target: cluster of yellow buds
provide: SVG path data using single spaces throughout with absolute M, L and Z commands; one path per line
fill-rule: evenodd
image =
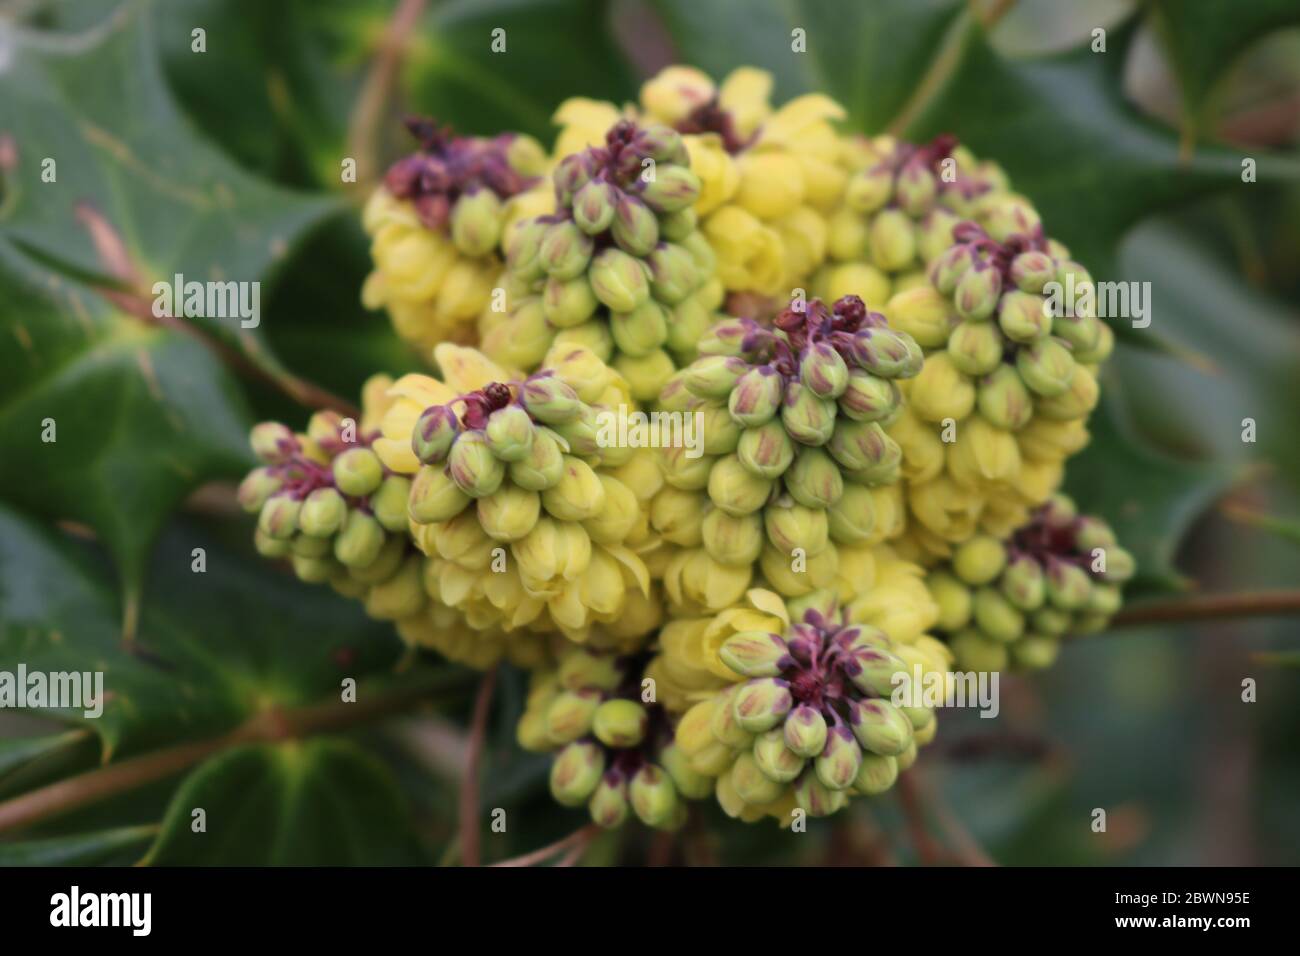
M 610 828 L 634 817 L 656 829 L 681 825 L 688 801 L 715 797 L 729 815 L 746 820 L 822 815 L 889 788 L 938 729 L 932 707 L 896 697 L 898 678 L 1049 665 L 1063 636 L 1104 627 L 1134 566 L 1109 529 L 1058 495 L 1066 458 L 1083 447 L 1112 333 L 1097 317 L 1091 279 L 992 163 L 978 161 L 947 135 L 922 146 L 837 131 L 844 110 L 821 94 L 770 106 L 771 76 L 739 69 L 719 85 L 694 68 L 669 67 L 646 83 L 635 106 L 570 99 L 555 115 L 562 127 L 551 158 L 525 138 L 456 139 L 426 122 L 412 125 L 422 150 L 395 165 L 364 215 L 377 265 L 363 296 L 388 308 L 400 334 L 423 346 L 436 372 L 368 382 L 361 428 L 322 412 L 301 435 L 269 422 L 252 435 L 262 465 L 240 487 L 262 554 L 290 559 L 297 574 L 362 599 L 409 643 L 481 669 L 505 660 L 534 672 L 518 740 L 527 749 L 552 753 L 551 794 Z
M 363 286 L 362 299 L 368 309 L 386 309 L 398 334 L 424 353 L 442 341 L 469 342 L 476 340 L 476 320 L 489 305 L 501 266 L 500 248 L 508 225 L 536 205 L 536 195 L 529 190 L 546 167 L 546 154 L 539 144 L 524 135 L 507 134 L 491 139 L 455 136 L 425 118 L 406 122 L 421 148 L 393 165 L 366 205 L 362 222 L 370 238 L 374 269 Z

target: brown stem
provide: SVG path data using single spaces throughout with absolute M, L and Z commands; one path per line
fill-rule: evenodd
M 1110 622 L 1111 629 L 1171 622 L 1199 622 L 1207 620 L 1271 616 L 1300 613 L 1300 590 L 1272 590 L 1231 594 L 1202 595 L 1166 601 L 1149 603 L 1123 609 Z
M 897 791 L 906 821 L 909 834 L 921 862 L 928 865 L 941 864 L 943 857 L 942 849 L 929 832 L 923 798 L 914 769 L 901 774 L 898 779 Z
M 407 46 L 425 7 L 425 0 L 401 0 L 386 29 L 370 71 L 365 80 L 350 118 L 346 139 L 348 155 L 356 160 L 359 195 L 367 195 L 378 174 L 376 143 L 384 109 L 391 96 Z
M 497 678 L 498 672 L 496 668 L 485 674 L 480 684 L 475 700 L 467 749 L 465 773 L 461 784 L 459 802 L 459 819 L 461 860 L 463 865 L 476 867 L 481 864 L 478 811 L 479 807 L 479 774 L 488 716 Z
M 29 826 L 101 800 L 172 776 L 216 753 L 242 744 L 281 741 L 344 728 L 406 709 L 413 704 L 461 683 L 463 674 L 441 674 L 397 689 L 390 695 L 359 699 L 355 704 L 337 701 L 290 710 L 268 710 L 254 716 L 230 733 L 211 739 L 191 742 L 150 752 L 74 776 L 0 802 L 0 832 Z
M 596 824 L 589 824 L 562 839 L 537 850 L 512 858 L 492 864 L 490 866 L 503 868 L 528 867 L 546 860 L 564 851 L 576 846 L 585 849 L 600 831 Z

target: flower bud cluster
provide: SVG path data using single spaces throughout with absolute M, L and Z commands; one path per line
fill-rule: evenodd
M 455 136 L 428 119 L 410 119 L 406 125 L 419 144 L 418 151 L 395 162 L 367 204 L 362 223 L 371 238 L 371 253 L 375 268 L 366 281 L 361 298 L 368 309 L 386 308 L 399 335 L 425 350 L 442 341 L 471 341 L 476 335 L 474 321 L 487 305 L 500 268 L 499 251 L 508 223 L 536 203 L 529 190 L 545 166 L 545 155 L 539 144 L 525 136 L 506 134 L 490 139 Z
M 895 528 L 890 516 L 899 510 L 886 489 L 899 478 L 901 450 L 884 428 L 901 410 L 901 394 L 895 381 L 919 372 L 922 352 L 910 336 L 893 330 L 855 296 L 846 296 L 829 307 L 819 300 L 796 301 L 768 327 L 747 318 L 721 323 L 701 341 L 702 357 L 674 377 L 660 398 L 662 408 L 702 416 L 704 455 L 693 459 L 672 449 L 661 457 L 665 486 L 651 507 L 651 523 L 667 542 L 680 548 L 664 572 L 670 598 L 680 611 L 715 610 L 735 602 L 750 584 L 755 567 L 761 570 L 769 585 L 789 598 L 826 585 L 837 564 L 836 547 L 876 543 Z
M 604 828 L 616 828 L 634 817 L 646 825 L 658 829 L 675 829 L 685 821 L 688 800 L 700 800 L 713 792 L 713 779 L 693 769 L 674 740 L 667 712 L 652 700 L 647 703 L 642 676 L 645 655 L 621 656 L 571 646 L 562 653 L 554 667 L 533 671 L 526 707 L 517 727 L 517 740 L 526 750 L 554 753 L 548 783 L 554 800 L 567 807 L 586 806 L 593 822 Z
M 1043 669 L 1055 661 L 1061 638 L 1100 631 L 1122 604 L 1121 587 L 1134 573 L 1134 558 L 1118 544 L 1112 529 L 1099 518 L 1078 515 L 1073 502 L 1060 494 L 1033 511 L 1029 522 L 1004 541 L 980 534 L 957 546 L 950 561 L 931 570 L 926 583 L 940 611 L 937 626 L 953 651 L 959 670 L 987 671 Z
M 509 307 L 505 312 L 486 311 L 481 322 L 484 352 L 506 366 L 533 371 L 555 343 L 584 345 L 615 368 L 628 383 L 633 399 L 651 401 L 680 362 L 694 357 L 697 340 L 714 321 L 723 291 L 713 279 L 715 255 L 698 229 L 693 205 L 701 189 L 680 135 L 668 127 L 620 120 L 608 130 L 603 143 L 563 157 L 552 174 L 557 212 L 520 222 L 508 240 L 504 289 Z

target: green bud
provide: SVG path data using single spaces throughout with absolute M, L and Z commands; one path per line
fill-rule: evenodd
M 1084 609 L 1089 613 L 1109 617 L 1115 614 L 1122 605 L 1122 594 L 1119 586 L 1114 584 L 1100 583 L 1094 583 L 1090 590 L 1089 598 Z
M 675 305 L 685 300 L 700 285 L 700 274 L 693 258 L 685 248 L 677 244 L 661 242 L 649 254 L 646 261 L 650 269 L 652 293 L 656 299 L 668 305 Z
M 600 694 L 595 690 L 584 689 L 573 691 L 566 690 L 556 695 L 547 708 L 544 720 L 547 737 L 555 744 L 566 744 L 585 736 L 591 732 L 595 714 L 601 702 Z
M 993 640 L 983 635 L 977 630 L 970 628 L 953 635 L 948 644 L 956 658 L 956 670 L 980 672 L 1000 672 L 1006 670 L 1009 662 L 1008 645 Z
M 1087 572 L 1079 566 L 1059 560 L 1050 560 L 1046 570 L 1046 582 L 1048 599 L 1054 607 L 1068 611 L 1078 611 L 1087 605 L 1092 584 Z
M 705 798 L 713 792 L 714 783 L 713 778 L 701 773 L 693 768 L 687 755 L 675 744 L 670 744 L 659 753 L 659 762 L 671 778 L 679 793 L 686 798 L 696 800 Z
M 404 532 L 408 524 L 408 504 L 412 483 L 410 479 L 399 475 L 387 475 L 381 484 L 379 489 L 370 497 L 369 504 L 374 515 L 384 529 L 390 532 Z
M 751 753 L 742 753 L 737 757 L 730 770 L 730 781 L 737 794 L 747 803 L 757 805 L 768 803 L 780 796 L 783 790 L 783 785 L 764 774 Z
M 604 755 L 596 743 L 588 742 L 571 742 L 561 750 L 552 764 L 549 780 L 550 790 L 555 800 L 562 805 L 570 807 L 581 806 L 590 798 L 599 784 L 605 769 Z
M 807 556 L 815 556 L 825 550 L 828 542 L 829 528 L 826 510 L 810 508 L 796 503 L 783 495 L 764 509 L 764 530 L 768 541 L 783 554 L 792 554 L 795 549 L 802 549 Z
M 412 433 L 412 451 L 419 460 L 426 464 L 437 464 L 445 460 L 460 430 L 459 420 L 451 406 L 439 405 L 427 408 L 417 421 Z
M 259 514 L 258 529 L 266 538 L 287 541 L 298 531 L 298 518 L 301 508 L 300 502 L 286 494 L 275 494 L 266 500 Z
M 882 698 L 850 702 L 849 717 L 853 735 L 865 750 L 884 756 L 896 756 L 904 752 L 913 741 L 913 725 L 897 707 Z
M 827 788 L 820 780 L 815 772 L 807 769 L 796 783 L 794 793 L 797 807 L 804 809 L 811 817 L 824 817 L 832 815 L 847 804 L 848 797 L 844 791 Z
M 1046 397 L 1061 395 L 1069 389 L 1075 370 L 1075 361 L 1069 350 L 1054 338 L 1048 338 L 1017 350 L 1016 367 L 1020 377 L 1034 393 Z
M 983 586 L 974 592 L 972 607 L 974 621 L 984 635 L 990 638 L 1004 642 L 1014 641 L 1021 636 L 1025 628 L 1024 614 L 1013 606 L 1009 600 L 991 586 Z
M 1006 565 L 1007 556 L 1005 547 L 1001 542 L 989 535 L 976 535 L 957 547 L 953 554 L 952 563 L 953 569 L 959 578 L 968 584 L 977 586 L 989 583 L 996 579 Z
M 588 458 L 603 454 L 612 460 L 619 450 L 613 446 L 602 449 L 599 442 L 599 426 L 595 409 L 589 406 L 583 406 L 579 416 L 572 421 L 554 425 L 552 429 L 555 435 L 569 446 L 573 455 Z
M 512 404 L 493 411 L 488 418 L 483 434 L 487 448 L 499 459 L 506 462 L 523 461 L 528 457 L 537 429 L 529 415 L 521 406 Z
M 1049 606 L 1045 606 L 1033 613 L 1030 623 L 1033 631 L 1052 636 L 1060 636 L 1068 633 L 1072 623 L 1072 617 L 1069 612 Z
M 897 202 L 902 210 L 914 218 L 918 218 L 926 212 L 934 201 L 937 190 L 937 185 L 933 174 L 923 165 L 916 163 L 907 163 L 898 175 L 895 188 Z
M 749 733 L 759 733 L 769 730 L 778 725 L 794 705 L 787 682 L 774 678 L 753 678 L 742 685 L 732 699 L 733 716 L 737 725 Z
M 939 615 L 935 625 L 941 631 L 954 632 L 966 626 L 969 621 L 971 613 L 971 594 L 969 588 L 955 576 L 944 571 L 931 571 L 926 580 L 927 589 L 938 607 Z
M 759 515 L 732 516 L 717 508 L 711 508 L 705 516 L 701 524 L 701 540 L 706 550 L 714 559 L 723 564 L 736 566 L 753 564 L 761 554 L 764 541 L 763 523 Z
M 894 382 L 861 369 L 854 368 L 849 374 L 846 387 L 838 400 L 838 409 L 846 417 L 858 422 L 875 422 L 888 421 L 895 415 L 902 403 L 901 393 Z
M 613 313 L 610 318 L 610 327 L 616 346 L 623 352 L 633 356 L 645 356 L 661 348 L 668 338 L 669 316 L 663 305 L 653 299 L 648 299 L 630 313 Z
M 291 559 L 291 564 L 296 577 L 307 583 L 319 584 L 327 582 L 338 568 L 337 563 L 328 558 L 312 557 L 296 554 L 292 554 Z
M 894 171 L 887 165 L 882 163 L 856 173 L 850 179 L 844 197 L 844 202 L 851 209 L 860 213 L 871 213 L 883 207 L 892 196 L 895 182 Z
M 820 782 L 830 790 L 847 790 L 853 783 L 861 766 L 862 751 L 848 727 L 841 725 L 830 729 L 824 750 L 814 761 L 814 770 Z
M 899 771 L 897 759 L 892 756 L 885 756 L 864 752 L 854 786 L 857 791 L 868 796 L 874 796 L 889 790 L 897 780 Z
M 772 420 L 758 427 L 745 429 L 739 438 L 736 452 L 738 460 L 747 471 L 762 478 L 773 479 L 780 477 L 791 465 L 795 456 L 795 445 L 779 421 Z
M 538 217 L 521 223 L 512 233 L 506 249 L 507 259 L 507 267 L 511 275 L 527 282 L 540 278 L 545 273 L 540 255 L 541 243 L 549 227 L 548 223 Z
M 954 292 L 954 303 L 959 314 L 966 319 L 979 321 L 989 318 L 997 307 L 1002 286 L 1000 273 L 995 269 L 986 265 L 978 264 L 964 273 Z
M 290 550 L 294 556 L 309 558 L 324 558 L 332 553 L 332 543 L 329 537 L 315 537 L 301 533 L 294 536 L 290 543 Z
M 634 812 L 642 822 L 651 827 L 662 827 L 671 822 L 677 809 L 678 797 L 676 789 L 670 777 L 657 765 L 645 764 L 633 775 L 629 788 L 629 796 Z
M 1136 562 L 1133 556 L 1126 550 L 1113 544 L 1106 549 L 1106 570 L 1102 576 L 1105 581 L 1110 582 L 1122 583 L 1130 579 L 1136 571 Z
M 911 335 L 894 329 L 878 326 L 860 330 L 854 335 L 852 349 L 855 360 L 862 369 L 884 378 L 907 378 L 915 376 L 921 369 L 924 358 L 923 351 Z
M 841 419 L 837 423 L 827 448 L 833 458 L 848 472 L 864 483 L 873 484 L 888 483 L 897 477 L 902 457 L 901 447 L 884 430 L 878 423 L 846 420 Z
M 929 278 L 932 285 L 943 295 L 952 297 L 959 283 L 973 265 L 970 250 L 965 244 L 953 246 L 939 256 L 932 264 L 929 270 Z
M 990 374 L 1002 364 L 1005 342 L 997 327 L 992 323 L 981 321 L 964 321 L 952 331 L 947 344 L 947 352 L 957 370 L 971 376 L 980 376 Z
M 819 397 L 802 383 L 789 383 L 781 411 L 781 419 L 786 431 L 795 441 L 806 445 L 817 446 L 825 444 L 831 437 L 835 424 L 837 407 L 834 401 Z
M 408 512 L 411 519 L 420 524 L 426 524 L 445 521 L 461 513 L 471 499 L 459 488 L 442 467 L 425 465 L 421 467 L 412 483 L 408 504 Z
M 768 779 L 778 783 L 789 783 L 797 778 L 805 766 L 805 759 L 795 753 L 786 746 L 783 728 L 774 728 L 755 738 L 752 754 L 755 765 Z
M 1021 343 L 1033 343 L 1046 337 L 1052 329 L 1052 320 L 1045 307 L 1047 301 L 1039 295 L 1012 289 L 1002 295 L 998 308 L 998 324 L 1004 334 L 1013 341 Z
M 824 399 L 832 399 L 839 398 L 848 386 L 849 372 L 847 365 L 836 349 L 828 343 L 820 342 L 808 346 L 800 362 L 800 381 L 805 388 L 815 396 Z
M 1010 268 L 1010 278 L 1017 288 L 1026 293 L 1041 293 L 1047 284 L 1055 279 L 1057 270 L 1055 261 L 1045 253 L 1033 250 L 1018 254 L 1012 261 Z
M 783 478 L 786 489 L 795 500 L 809 508 L 822 509 L 831 507 L 842 498 L 844 485 L 841 471 L 832 458 L 819 448 L 803 448 Z
M 278 422 L 268 421 L 254 426 L 250 433 L 250 445 L 255 455 L 268 464 L 279 464 L 288 460 L 299 449 L 299 442 L 290 428 Z
M 582 231 L 593 236 L 603 232 L 610 227 L 613 221 L 619 192 L 616 186 L 606 181 L 592 180 L 580 188 L 574 197 L 572 211 L 575 222 Z
M 1086 354 L 1097 348 L 1102 334 L 1102 322 L 1094 316 L 1073 316 L 1063 315 L 1054 317 L 1051 326 L 1052 333 L 1070 345 L 1074 354 Z
M 591 262 L 594 247 L 592 238 L 581 231 L 574 222 L 566 220 L 549 225 L 542 237 L 537 260 L 549 276 L 565 280 L 574 279 L 583 273 Z
M 826 511 L 829 535 L 837 543 L 851 545 L 868 543 L 875 525 L 875 501 L 871 491 L 867 487 L 856 484 L 847 484 L 838 502 Z
M 454 444 L 448 457 L 447 472 L 459 488 L 471 497 L 478 498 L 492 494 L 499 488 L 505 476 L 505 465 L 492 452 L 483 433 L 479 431 L 468 431 L 462 433 Z
M 699 356 L 697 345 L 700 340 L 714 320 L 714 315 L 706 304 L 703 295 L 698 291 L 671 309 L 666 341 L 666 345 L 674 354 L 680 364 L 687 364 L 693 361 Z
M 367 585 L 375 585 L 384 584 L 391 581 L 402 566 L 407 554 L 407 536 L 387 535 L 379 554 L 374 561 L 364 567 L 351 567 L 346 570 L 347 577 Z
M 654 249 L 659 240 L 658 222 L 653 211 L 641 199 L 619 191 L 615 204 L 615 214 L 610 227 L 612 236 L 618 247 L 632 256 L 645 257 Z
M 562 477 L 564 466 L 564 455 L 561 443 L 550 429 L 541 428 L 536 431 L 526 458 L 509 464 L 509 479 L 521 488 L 533 491 L 542 491 L 557 484 Z
M 591 180 L 594 167 L 591 154 L 586 151 L 582 151 L 567 156 L 560 160 L 552 174 L 557 200 L 560 206 L 570 207 L 577 193 Z
M 546 321 L 556 329 L 566 329 L 581 325 L 594 315 L 599 306 L 586 275 L 583 274 L 567 280 L 552 276 L 548 278 L 543 288 L 541 304 Z
M 591 652 L 575 647 L 563 657 L 556 672 L 561 686 L 570 690 L 593 689 L 607 691 L 614 691 L 625 679 L 624 670 L 619 666 L 617 658 L 612 655 Z
M 865 694 L 875 697 L 888 698 L 894 693 L 896 674 L 911 674 L 905 662 L 884 647 L 868 645 L 854 648 L 851 658 L 852 666 L 849 677 L 853 684 Z
M 574 389 L 554 374 L 543 373 L 530 377 L 523 383 L 519 397 L 527 413 L 538 422 L 552 426 L 570 422 L 580 417 L 585 408 Z
M 912 263 L 916 254 L 916 239 L 913 224 L 907 214 L 897 209 L 884 209 L 874 216 L 868 230 L 868 249 L 873 264 L 886 272 L 901 272 Z
M 728 409 L 731 416 L 737 423 L 748 428 L 755 428 L 770 421 L 781 407 L 783 392 L 782 378 L 770 365 L 749 368 L 736 382 L 728 397 Z
M 784 744 L 792 753 L 801 758 L 811 759 L 820 755 L 825 747 L 828 735 L 828 727 L 821 713 L 809 705 L 801 704 L 793 709 L 785 720 L 782 730 Z
M 632 312 L 650 297 L 649 269 L 643 261 L 618 248 L 611 247 L 603 250 L 593 259 L 588 277 L 593 291 L 597 299 L 613 312 L 620 313 Z
M 599 741 L 614 749 L 624 749 L 636 746 L 644 739 L 648 725 L 648 713 L 637 701 L 622 699 L 604 701 L 595 711 L 592 726 L 592 731 Z
M 653 179 L 640 182 L 640 196 L 649 207 L 659 213 L 676 213 L 687 209 L 693 205 L 700 193 L 701 184 L 697 175 L 686 166 L 670 163 L 657 165 Z
M 378 557 L 386 539 L 385 532 L 374 517 L 361 511 L 351 511 L 342 530 L 334 539 L 334 554 L 338 561 L 349 568 L 364 568 L 374 562 Z
M 1010 656 L 1018 668 L 1025 670 L 1041 670 L 1051 666 L 1059 655 L 1060 643 L 1057 638 L 1043 635 L 1027 635 L 1010 646 Z
M 537 492 L 523 489 L 504 482 L 495 493 L 476 500 L 476 511 L 479 522 L 486 534 L 495 540 L 507 542 L 520 540 L 534 528 L 540 516 L 541 500 Z
M 697 360 L 684 370 L 683 379 L 686 388 L 693 394 L 702 398 L 720 400 L 727 397 L 751 368 L 742 359 L 728 356 L 705 356 Z
M 468 256 L 477 258 L 487 255 L 497 247 L 502 230 L 503 210 L 501 201 L 490 188 L 478 188 L 473 191 L 462 194 L 453 207 L 450 222 L 452 239 L 459 251 Z
M 738 455 L 730 455 L 717 460 L 709 471 L 707 484 L 709 496 L 715 505 L 730 515 L 743 515 L 755 513 L 766 503 L 772 492 L 772 482 L 755 474 L 741 464 Z
M 744 353 L 744 344 L 750 333 L 748 325 L 737 319 L 728 319 L 715 324 L 702 336 L 698 343 L 698 349 L 701 355 L 733 356 L 738 357 Z
M 672 242 L 681 242 L 697 230 L 698 226 L 698 217 L 693 208 L 687 207 L 668 214 L 661 214 L 659 218 L 661 239 Z
M 1045 599 L 1045 582 L 1042 569 L 1038 562 L 1028 555 L 1020 555 L 1011 559 L 999 582 L 999 586 L 1003 594 L 1012 605 L 1021 611 L 1030 612 L 1042 606 Z
M 347 504 L 336 489 L 326 487 L 313 490 L 303 502 L 298 517 L 298 525 L 304 534 L 320 538 L 326 538 L 334 534 L 343 524 L 347 516 Z M 405 516 L 405 501 L 403 498 L 402 506 L 403 520 Z
M 241 481 L 237 493 L 238 502 L 244 511 L 251 514 L 260 511 L 269 497 L 281 488 L 283 481 L 267 467 L 259 467 L 254 469 Z
M 356 497 L 369 495 L 379 487 L 383 478 L 383 467 L 377 455 L 368 448 L 352 448 L 336 457 L 332 464 L 332 472 L 335 484 L 343 494 Z
M 626 820 L 630 812 L 627 784 L 615 770 L 603 775 L 588 803 L 588 809 L 593 822 L 605 829 L 613 829 L 622 825 Z
M 1003 430 L 1015 431 L 1027 424 L 1033 415 L 1033 399 L 1016 369 L 1007 364 L 1000 364 L 993 373 L 981 379 L 977 388 L 977 406 L 981 415 L 991 424 Z

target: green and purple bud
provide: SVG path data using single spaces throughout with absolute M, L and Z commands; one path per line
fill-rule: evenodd
M 460 422 L 452 407 L 445 405 L 438 405 L 427 408 L 417 421 L 412 434 L 412 451 L 421 462 L 427 464 L 441 463 L 445 460 L 460 430 Z

